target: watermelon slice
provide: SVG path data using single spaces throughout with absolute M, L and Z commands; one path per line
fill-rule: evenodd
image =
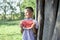
M 23 27 L 27 28 L 31 27 L 31 26 L 33 23 L 33 21 L 31 20 L 24 20 L 22 23 Z

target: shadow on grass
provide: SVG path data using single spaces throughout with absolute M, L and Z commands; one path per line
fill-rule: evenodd
M 0 20 L 0 26 L 3 25 L 8 25 L 6 26 L 13 25 L 18 25 L 19 24 L 19 20 L 9 21 L 4 20 Z
M 22 37 L 22 34 L 20 33 L 17 33 L 13 34 L 0 34 L 1 35 L 6 35 L 10 36 L 15 35 L 21 35 Z

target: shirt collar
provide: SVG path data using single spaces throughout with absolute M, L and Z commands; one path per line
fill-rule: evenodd
M 32 20 L 32 18 L 25 18 L 25 20 Z

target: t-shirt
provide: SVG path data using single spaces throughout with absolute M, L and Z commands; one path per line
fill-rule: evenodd
M 23 30 L 22 40 L 35 40 L 34 34 L 32 29 L 29 29 L 23 28 L 24 32 Z M 27 19 L 23 19 L 26 20 L 33 20 L 33 23 L 34 21 L 36 25 L 35 28 L 38 29 L 38 22 L 35 20 L 31 18 Z

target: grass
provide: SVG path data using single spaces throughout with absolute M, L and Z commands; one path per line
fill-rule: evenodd
M 6 21 L 2 20 L 1 22 L 0 20 L 0 40 L 22 40 L 22 34 L 20 33 L 19 20 L 13 21 Z

